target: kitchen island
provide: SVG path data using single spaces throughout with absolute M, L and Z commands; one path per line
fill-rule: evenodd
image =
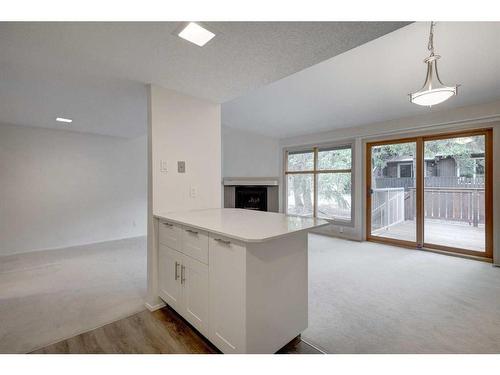
M 308 324 L 308 279 L 307 234 L 310 230 L 329 224 L 324 220 L 291 216 L 275 213 L 237 209 L 207 209 L 156 214 L 157 226 L 158 270 L 158 293 L 160 298 L 180 314 L 223 353 L 274 353 L 306 329 Z

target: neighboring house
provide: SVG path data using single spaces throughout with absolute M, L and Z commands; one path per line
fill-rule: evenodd
M 448 156 L 437 156 L 433 158 L 429 158 L 425 159 L 425 167 L 424 172 L 426 177 L 478 177 L 484 175 L 484 152 L 470 155 L 474 161 L 474 165 L 468 168 L 460 167 L 455 158 Z M 403 156 L 394 158 L 386 163 L 386 166 L 374 172 L 374 176 L 388 178 L 410 178 L 414 177 L 414 159 L 410 156 Z
M 473 162 L 461 163 L 451 156 L 437 156 L 425 159 L 424 177 L 429 178 L 434 178 L 435 185 L 440 186 L 449 186 L 462 185 L 466 183 L 483 184 L 484 168 L 484 153 L 476 153 L 470 155 Z M 414 186 L 415 168 L 415 163 L 413 157 L 409 155 L 395 157 L 388 161 L 384 167 L 376 169 L 373 174 L 375 178 L 377 188 L 396 187 L 409 187 Z M 439 184 L 440 179 L 444 184 Z

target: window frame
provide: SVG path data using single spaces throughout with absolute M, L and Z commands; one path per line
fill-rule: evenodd
M 354 162 L 355 155 L 354 150 L 354 141 L 340 143 L 332 143 L 309 145 L 286 148 L 283 149 L 283 193 L 283 201 L 284 205 L 283 210 L 287 215 L 293 216 L 317 218 L 328 221 L 332 224 L 346 226 L 354 226 Z M 318 217 L 318 176 L 321 174 L 331 174 L 334 173 L 350 173 L 351 183 L 351 193 L 350 216 L 350 220 L 346 220 L 335 218 L 326 218 Z M 311 216 L 306 215 L 288 214 L 288 175 L 295 175 L 305 174 L 313 176 L 313 212 Z M 319 169 L 318 153 L 322 151 L 340 150 L 341 149 L 350 149 L 351 155 L 351 163 L 350 168 L 334 169 Z M 288 171 L 288 155 L 292 153 L 305 153 L 308 152 L 313 152 L 313 169 L 300 171 Z

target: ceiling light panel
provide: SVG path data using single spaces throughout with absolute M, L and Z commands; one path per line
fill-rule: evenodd
M 188 23 L 179 33 L 178 36 L 184 39 L 201 47 L 211 40 L 215 35 L 215 34 L 204 28 L 198 24 L 193 22 Z
M 58 117 L 57 116 L 56 121 L 66 123 L 70 123 L 74 120 L 67 118 Z

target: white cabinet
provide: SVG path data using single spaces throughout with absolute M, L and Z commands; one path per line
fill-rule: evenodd
M 219 349 L 224 353 L 274 353 L 307 328 L 308 289 L 307 236 L 306 232 L 291 233 L 286 236 L 264 241 L 241 241 L 189 226 L 185 223 L 180 224 L 160 221 L 159 239 L 159 266 L 158 270 L 159 296 Z
M 209 294 L 209 275 L 208 266 L 196 260 L 184 255 L 182 259 L 182 310 L 181 315 L 203 334 L 208 337 L 209 304 L 208 302 Z
M 160 243 L 159 248 L 159 289 L 160 297 L 164 299 L 166 303 L 167 303 L 174 308 L 178 308 L 181 297 L 181 280 L 182 254 Z
M 187 255 L 193 258 L 198 260 L 203 263 L 208 264 L 208 233 L 200 230 L 187 227 L 184 227 L 182 235 L 182 252 Z
M 182 230 L 180 227 L 169 222 L 160 222 L 159 227 L 159 243 L 167 246 L 171 248 L 176 250 L 181 251 Z
M 245 319 L 245 303 L 246 299 L 245 286 L 245 247 L 235 241 L 215 235 L 210 235 L 209 248 L 210 312 L 210 340 L 225 353 L 244 353 L 246 332 Z
M 165 245 L 160 242 L 159 249 L 159 294 L 161 298 L 173 308 L 203 334 L 208 337 L 209 304 L 208 302 L 209 294 L 209 288 L 208 265 L 203 263 Z

